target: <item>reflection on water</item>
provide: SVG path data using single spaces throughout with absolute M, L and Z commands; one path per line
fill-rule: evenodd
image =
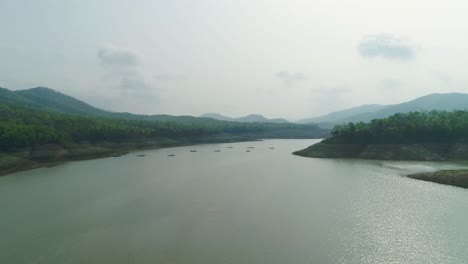
M 312 144 L 315 140 L 269 140 L 261 142 L 207 145 L 146 151 L 121 157 L 69 163 L 57 167 L 34 170 L 0 178 L 0 205 L 2 212 L 0 219 L 0 263 L 264 263 L 468 263 L 468 226 L 468 190 L 405 178 L 405 174 L 422 171 L 462 167 L 458 164 L 442 163 L 312 159 L 293 156 L 291 152 Z

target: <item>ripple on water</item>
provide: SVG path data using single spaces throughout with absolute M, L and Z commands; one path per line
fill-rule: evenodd
M 461 237 L 459 233 L 449 225 L 445 224 L 450 217 L 451 205 L 446 203 L 447 198 L 454 198 L 459 202 L 461 197 L 465 202 L 467 196 L 453 197 L 453 187 L 432 185 L 399 176 L 402 171 L 412 171 L 431 170 L 435 169 L 433 164 L 392 163 L 388 166 L 377 166 L 363 171 L 363 177 L 367 179 L 367 183 L 358 191 L 351 193 L 343 206 L 344 213 L 349 217 L 341 223 L 339 238 L 343 254 L 339 258 L 339 263 L 362 263 L 366 264 L 393 263 L 466 263 L 466 256 L 460 256 L 460 250 L 466 242 L 467 237 Z M 445 187 L 449 187 L 449 192 L 444 191 Z

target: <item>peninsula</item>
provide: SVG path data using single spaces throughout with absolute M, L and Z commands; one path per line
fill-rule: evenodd
M 338 125 L 332 130 L 331 137 L 305 149 L 294 152 L 293 154 L 306 157 L 325 158 L 349 158 L 393 160 L 432 161 L 468 161 L 468 111 L 457 110 L 452 112 L 442 111 L 399 113 L 383 119 L 375 119 L 368 123 L 361 122 Z M 456 173 L 452 172 L 448 173 L 444 172 L 434 173 L 429 176 L 412 176 L 412 178 L 421 179 L 463 187 L 464 179 L 468 179 L 468 173 Z M 448 175 L 453 175 L 457 180 L 448 180 Z

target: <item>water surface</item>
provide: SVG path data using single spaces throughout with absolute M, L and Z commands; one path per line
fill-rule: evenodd
M 468 263 L 468 190 L 405 178 L 401 176 L 408 173 L 460 167 L 461 165 L 446 163 L 316 159 L 293 156 L 291 152 L 308 146 L 317 140 L 266 140 L 268 141 L 194 146 L 136 152 L 120 157 L 68 163 L 51 168 L 44 168 L 0 177 L 0 263 L 100 263 L 168 263 L 172 264 L 265 263 L 363 263 Z

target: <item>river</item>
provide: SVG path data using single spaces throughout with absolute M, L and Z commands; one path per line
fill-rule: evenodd
M 202 145 L 135 152 L 119 157 L 65 163 L 51 168 L 42 168 L 0 177 L 0 263 L 45 263 L 49 264 L 82 263 L 112 263 L 213 264 L 230 263 L 237 264 L 354 263 L 358 264 L 407 263 L 468 263 L 468 190 L 401 177 L 408 173 L 462 167 L 458 164 L 450 163 L 315 159 L 295 156 L 290 153 L 311 145 L 318 140 L 267 140 L 259 142 Z

